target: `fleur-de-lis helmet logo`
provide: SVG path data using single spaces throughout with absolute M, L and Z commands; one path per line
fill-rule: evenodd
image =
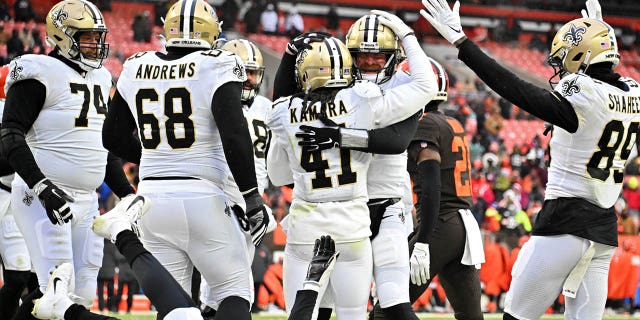
M 62 21 L 67 19 L 68 18 L 68 14 L 64 9 L 63 7 L 57 10 L 56 10 L 51 13 L 51 17 L 53 25 L 57 28 L 61 28 L 63 24 L 62 25 Z
M 562 39 L 567 42 L 572 46 L 577 46 L 583 39 L 582 35 L 587 32 L 586 28 L 582 27 L 577 27 L 576 25 L 572 24 L 569 30 L 564 34 Z

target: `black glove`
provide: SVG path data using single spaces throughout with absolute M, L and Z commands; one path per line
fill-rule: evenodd
M 308 148 L 309 151 L 324 150 L 334 148 L 339 148 L 341 143 L 341 136 L 339 127 L 316 127 L 304 125 L 300 125 L 300 131 L 294 135 L 299 139 L 298 144 L 299 146 Z
M 322 235 L 320 239 L 316 239 L 314 249 L 314 255 L 308 267 L 307 274 L 304 282 L 305 284 L 314 283 L 318 286 L 322 286 L 327 283 L 332 270 L 335 265 L 335 260 L 339 257 L 339 252 L 336 252 L 335 243 L 333 239 L 328 235 L 323 237 Z
M 293 39 L 288 43 L 285 51 L 287 54 L 295 56 L 301 51 L 305 49 L 310 49 L 311 47 L 310 42 L 318 42 L 331 37 L 330 33 L 320 32 L 307 32 Z
M 269 223 L 269 217 L 263 200 L 257 190 L 254 190 L 244 196 L 247 210 L 246 215 L 249 226 L 249 230 L 252 237 L 252 241 L 257 248 L 260 245 L 267 230 Z
M 548 134 L 553 132 L 553 125 L 551 123 L 547 122 L 545 122 L 544 125 L 544 129 L 545 129 L 543 133 L 544 136 L 547 136 Z
M 68 202 L 75 202 L 70 196 L 60 189 L 49 180 L 45 178 L 37 183 L 33 188 L 43 206 L 46 210 L 47 215 L 52 224 L 62 225 L 70 221 L 73 217 Z

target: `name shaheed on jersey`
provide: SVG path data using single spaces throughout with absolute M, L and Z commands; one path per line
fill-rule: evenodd
M 636 96 L 618 95 L 609 93 L 608 97 L 609 101 L 608 108 L 613 111 L 623 113 L 640 113 L 640 97 Z

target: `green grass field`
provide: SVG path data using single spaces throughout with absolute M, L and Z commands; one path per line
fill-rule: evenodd
M 109 314 L 124 320 L 155 320 L 155 314 L 137 314 L 125 315 Z M 454 317 L 445 315 L 433 314 L 428 314 L 419 314 L 419 319 L 438 320 L 454 319 Z M 274 315 L 254 315 L 253 318 L 255 320 L 286 320 L 286 316 Z M 498 320 L 502 319 L 502 315 L 493 314 L 484 316 L 486 320 Z M 618 316 L 616 317 L 604 317 L 603 320 L 610 320 L 629 319 L 633 317 L 628 316 Z M 564 318 L 562 316 L 546 316 L 541 319 L 559 320 Z

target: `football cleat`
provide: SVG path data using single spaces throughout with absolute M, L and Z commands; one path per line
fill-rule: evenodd
M 68 295 L 68 289 L 72 280 L 73 272 L 73 266 L 69 262 L 63 263 L 56 268 L 51 275 L 46 289 L 43 295 L 40 299 L 35 300 L 32 315 L 39 319 L 64 319 L 64 315 L 67 309 L 73 304 Z
M 145 214 L 150 209 L 150 201 L 147 197 L 139 195 L 132 194 L 123 198 L 113 209 L 106 213 L 95 218 L 92 225 L 92 230 L 100 236 L 115 242 L 117 235 L 124 230 L 132 230 L 139 236 L 139 231 L 137 225 L 137 220 Z
M 317 291 L 321 287 L 326 286 L 339 254 L 335 249 L 335 241 L 328 235 L 316 240 L 314 248 L 314 255 L 309 265 L 306 277 L 303 285 L 303 289 L 309 289 Z

